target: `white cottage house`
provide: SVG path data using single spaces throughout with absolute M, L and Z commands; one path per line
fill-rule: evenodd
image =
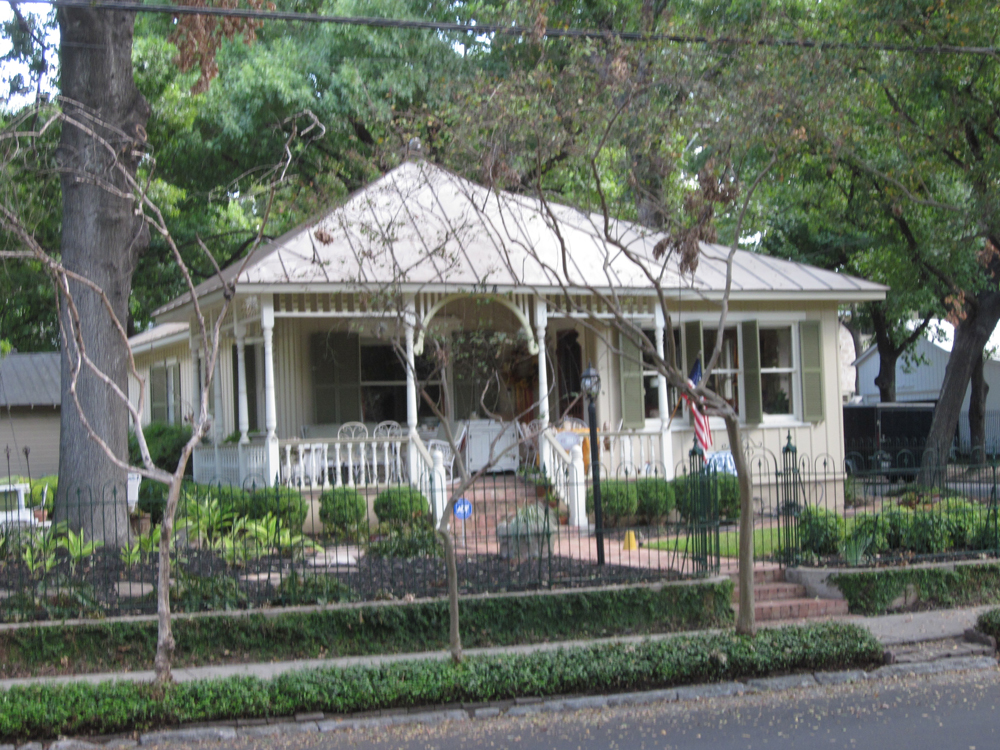
M 486 188 L 422 160 L 405 162 L 318 219 L 284 234 L 222 273 L 236 287 L 233 303 L 223 322 L 222 358 L 209 397 L 218 428 L 194 456 L 195 479 L 240 483 L 301 478 L 305 459 L 342 467 L 356 445 L 368 441 L 365 456 L 401 455 L 401 473 L 413 477 L 432 468 L 426 441 L 435 435 L 434 413 L 418 394 L 418 378 L 435 346 L 461 348 L 474 332 L 503 332 L 511 358 L 504 384 L 487 415 L 478 397 L 482 384 L 452 372 L 444 394 L 440 382 L 425 387 L 465 438 L 473 468 L 516 438 L 515 418 L 543 430 L 537 449 L 543 463 L 558 479 L 574 458 L 552 434 L 565 415 L 585 417 L 578 379 L 590 362 L 599 370 L 603 384 L 597 403 L 603 462 L 608 469 L 652 467 L 671 477 L 692 444 L 692 425 L 682 410 L 675 419 L 675 396 L 613 322 L 618 311 L 662 350 L 671 335 L 686 373 L 699 353 L 715 347 L 729 248 L 704 244 L 695 274 L 679 275 L 675 258 L 654 260 L 654 248 L 665 236 L 622 221 L 604 222 L 604 217 Z M 841 304 L 884 298 L 885 288 L 876 283 L 739 250 L 734 259 L 730 305 L 714 386 L 741 413 L 750 445 L 778 452 L 789 432 L 803 454 L 829 456 L 840 465 L 843 449 L 837 308 Z M 185 294 L 156 311 L 158 326 L 132 340 L 150 394 L 143 419 L 181 420 L 198 405 L 194 386 L 205 355 L 194 331 L 192 299 Z M 197 297 L 210 322 L 220 313 L 223 287 L 215 277 L 197 286 Z M 659 279 L 667 294 L 672 330 L 668 330 L 651 278 Z M 515 468 L 519 457 L 511 449 L 494 468 Z M 353 422 L 367 425 L 358 435 L 345 436 L 340 427 Z M 396 422 L 401 428 L 373 437 L 376 424 Z M 726 434 L 719 419 L 715 448 L 726 448 Z M 352 472 L 336 470 L 329 480 L 352 481 Z

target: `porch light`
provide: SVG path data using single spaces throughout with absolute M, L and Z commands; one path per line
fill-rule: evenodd
M 590 362 L 588 367 L 581 376 L 581 390 L 588 395 L 589 403 L 589 425 L 590 433 L 591 465 L 593 472 L 593 489 L 595 524 L 595 533 L 597 545 L 597 565 L 605 564 L 602 507 L 600 485 L 600 468 L 597 431 L 596 400 L 600 392 L 600 375 Z
M 581 379 L 581 387 L 583 392 L 586 393 L 592 402 L 597 398 L 600 392 L 601 381 L 599 373 L 590 363 L 588 367 L 583 373 Z

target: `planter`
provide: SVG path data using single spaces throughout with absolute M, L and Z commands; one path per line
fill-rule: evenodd
M 47 522 L 47 510 L 43 507 L 41 508 L 37 508 L 32 510 L 33 515 L 36 521 L 41 524 Z
M 148 513 L 139 513 L 130 517 L 130 524 L 133 532 L 138 535 L 145 535 L 149 533 L 151 528 L 151 515 Z
M 539 558 L 552 552 L 551 538 L 554 528 L 558 526 L 558 520 L 544 504 L 538 504 L 524 508 L 508 520 L 499 524 L 495 532 L 501 557 L 514 559 Z

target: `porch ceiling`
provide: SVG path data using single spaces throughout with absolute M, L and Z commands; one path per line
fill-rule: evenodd
M 594 289 L 651 293 L 654 277 L 675 298 L 702 299 L 720 296 L 725 287 L 728 247 L 702 244 L 700 264 L 694 275 L 680 275 L 674 255 L 666 263 L 653 259 L 653 248 L 664 236 L 628 222 L 610 221 L 606 236 L 603 216 L 486 188 L 426 162 L 410 161 L 391 171 L 312 224 L 302 225 L 256 251 L 240 274 L 238 264 L 222 272 L 227 281 L 237 277 L 239 292 L 374 291 L 390 286 L 401 290 L 482 291 L 536 290 L 540 292 Z M 817 298 L 853 301 L 883 298 L 886 287 L 864 280 L 745 251 L 737 251 L 733 267 L 732 294 L 734 299 Z M 190 301 L 187 294 L 155 311 L 166 319 Z M 222 282 L 216 276 L 197 287 L 199 297 L 219 291 Z

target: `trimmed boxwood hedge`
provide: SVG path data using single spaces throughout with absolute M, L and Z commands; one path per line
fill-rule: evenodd
M 449 614 L 445 600 L 322 609 L 310 612 L 289 612 L 278 615 L 208 616 L 174 619 L 175 663 L 178 667 L 209 663 L 284 660 L 288 659 L 414 652 L 447 648 Z M 720 627 L 733 623 L 731 580 L 719 580 L 656 588 L 642 586 L 461 599 L 462 639 L 466 647 L 498 646 L 577 638 L 678 631 Z M 53 625 L 0 630 L 0 678 L 23 677 L 38 673 L 137 670 L 150 668 L 156 648 L 156 622 L 99 622 L 81 625 Z M 230 656 L 220 654 L 219 643 L 225 643 Z
M 288 716 L 301 712 L 347 713 L 372 710 L 509 699 L 518 697 L 625 691 L 766 676 L 774 673 L 871 667 L 880 661 L 882 650 L 876 639 L 865 629 L 846 623 L 828 623 L 763 631 L 753 638 L 728 634 L 684 636 L 655 642 L 603 645 L 543 652 L 471 657 L 456 667 L 448 660 L 407 661 L 371 666 L 320 669 L 287 673 L 268 681 L 247 677 L 181 683 L 160 687 L 148 683 L 52 684 L 13 687 L 0 696 L 0 735 L 4 740 L 123 732 L 181 723 Z
M 850 612 L 867 615 L 885 614 L 892 602 L 905 594 L 914 601 L 913 609 L 934 609 L 1000 603 L 1000 564 L 957 565 L 954 569 L 940 568 L 890 568 L 861 572 L 844 573 L 830 576 L 829 582 L 839 588 L 848 602 Z
M 387 489 L 378 495 L 373 504 L 374 511 L 380 522 L 387 524 L 405 525 L 426 517 L 430 514 L 430 506 L 426 497 L 416 489 L 408 487 L 400 487 Z

